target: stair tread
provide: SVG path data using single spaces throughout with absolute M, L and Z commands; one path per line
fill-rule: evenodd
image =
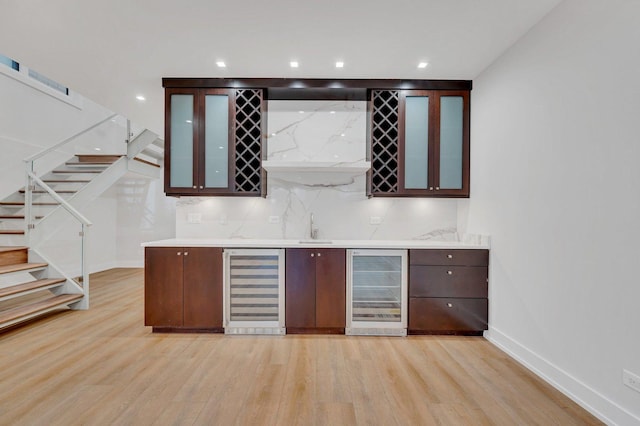
M 5 235 L 22 235 L 26 232 L 24 230 L 20 229 L 0 229 L 0 234 Z
M 0 207 L 1 205 L 10 206 L 20 206 L 25 204 L 25 202 L 23 201 L 18 201 L 16 202 L 0 202 Z M 31 204 L 36 205 L 58 205 L 58 203 L 52 202 L 34 202 Z
M 0 266 L 0 274 L 10 273 L 14 272 L 25 271 L 32 269 L 43 268 L 49 265 L 46 263 L 22 263 L 18 264 L 12 264 L 8 265 Z
M 0 313 L 0 324 L 9 322 L 53 308 L 59 306 L 66 305 L 77 300 L 82 299 L 83 295 L 81 294 L 64 294 L 56 296 L 44 300 L 10 309 Z
M 4 252 L 17 251 L 28 249 L 28 247 L 26 246 L 0 246 L 0 253 Z
M 91 181 L 87 179 L 60 179 L 44 179 L 43 182 L 48 183 L 87 183 Z
M 102 170 L 81 170 L 77 169 L 79 170 L 53 170 L 52 173 L 60 174 L 69 173 L 102 173 Z
M 158 168 L 162 167 L 160 165 L 137 157 L 134 157 L 133 159 L 139 162 L 153 166 Z
M 108 161 L 95 161 L 93 162 L 66 162 L 65 164 L 69 166 L 94 167 L 103 167 L 112 164 L 112 162 Z
M 75 193 L 78 191 L 74 190 L 57 190 L 54 192 L 61 194 L 70 194 Z M 43 190 L 35 190 L 31 192 L 35 194 L 44 194 L 48 193 L 47 191 Z M 24 194 L 26 191 L 22 189 L 18 192 Z
M 9 287 L 1 288 L 0 291 L 0 298 L 21 293 L 32 290 L 56 284 L 63 283 L 66 281 L 64 278 L 57 278 L 55 279 L 43 279 L 20 284 Z
M 22 215 L 0 215 L 0 220 L 15 219 L 19 219 L 24 220 L 26 216 Z M 35 219 L 41 219 L 44 217 L 42 216 L 35 216 Z
M 75 157 L 82 163 L 106 163 L 111 164 L 119 159 L 125 155 L 119 154 L 76 154 Z

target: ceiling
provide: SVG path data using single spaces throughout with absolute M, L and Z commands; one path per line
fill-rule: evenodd
M 561 1 L 555 0 L 242 0 L 227 1 L 207 0 L 0 0 L 0 53 L 13 58 L 101 104 L 160 134 L 163 130 L 163 100 L 162 77 L 393 78 L 428 79 L 473 79 Z M 420 60 L 430 63 L 424 70 L 416 68 Z M 299 61 L 300 67 L 292 70 L 288 63 L 293 60 Z M 344 68 L 336 69 L 334 63 L 339 60 L 346 62 Z M 224 70 L 215 66 L 220 59 L 228 65 Z M 137 94 L 144 94 L 146 101 L 137 101 Z

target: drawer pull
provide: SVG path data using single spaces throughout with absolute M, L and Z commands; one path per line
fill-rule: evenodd
M 320 257 L 321 255 L 321 253 L 317 253 L 317 256 Z
M 316 255 L 313 253 L 312 252 L 310 256 L 313 257 Z
M 451 303 L 447 303 L 447 307 L 452 308 L 453 306 L 453 304 Z
M 181 252 L 177 252 L 177 254 L 179 257 L 182 253 Z
M 448 275 L 452 275 L 453 272 L 450 270 L 448 270 L 447 273 Z
M 187 256 L 188 254 L 188 252 L 184 252 L 184 256 Z
M 453 257 L 453 255 L 451 254 L 447 254 L 447 258 L 450 259 L 454 258 Z

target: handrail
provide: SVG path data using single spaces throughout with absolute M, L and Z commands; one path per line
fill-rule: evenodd
M 95 124 L 83 130 L 48 148 L 23 160 L 26 162 L 32 162 L 41 157 L 55 150 L 69 142 L 86 133 L 101 125 L 107 121 L 117 116 L 119 114 L 115 113 Z
M 27 171 L 28 176 L 36 182 L 40 186 L 46 190 L 54 199 L 72 215 L 79 221 L 84 225 L 88 226 L 92 226 L 92 222 L 90 221 L 79 212 L 64 199 L 57 194 L 56 192 L 40 179 L 31 171 Z

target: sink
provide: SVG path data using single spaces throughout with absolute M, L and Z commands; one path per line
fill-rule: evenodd
M 301 244 L 320 244 L 324 245 L 328 244 L 332 244 L 332 240 L 312 239 L 302 239 L 298 241 Z

